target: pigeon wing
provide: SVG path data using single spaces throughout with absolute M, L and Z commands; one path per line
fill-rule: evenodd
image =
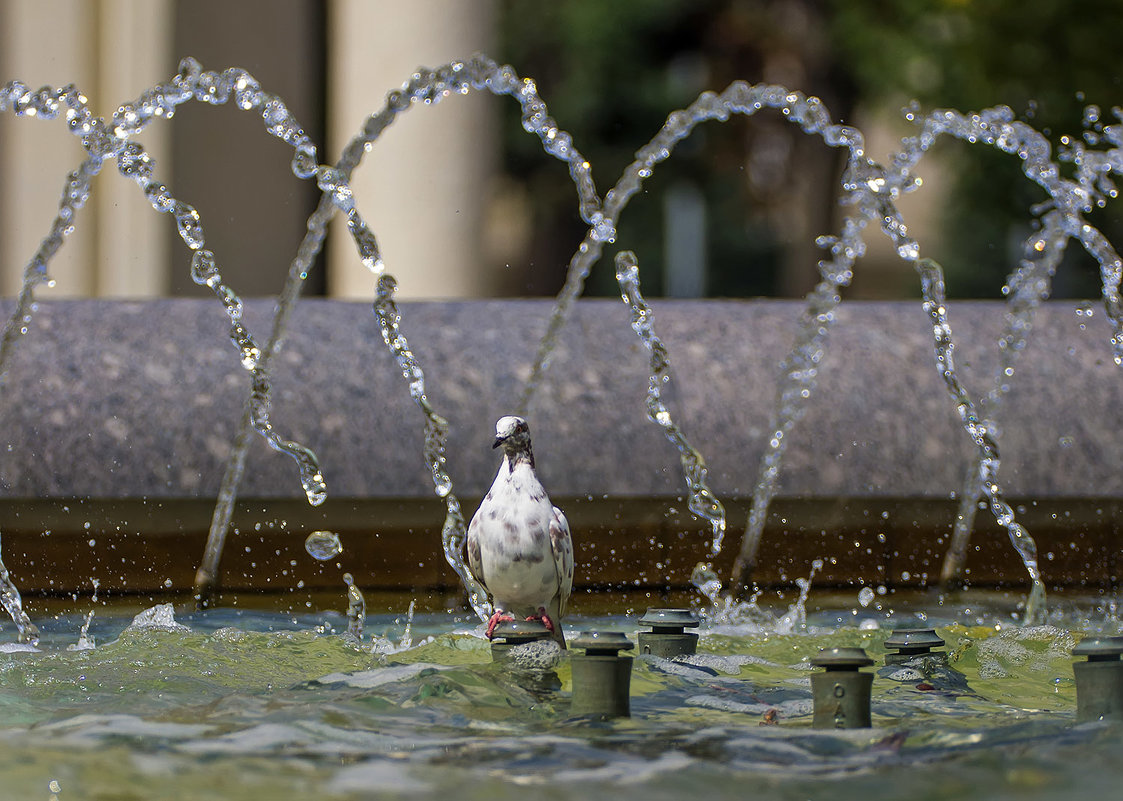
M 481 553 L 479 515 L 477 511 L 470 524 L 467 535 L 467 550 L 469 569 L 476 580 L 486 588 L 487 586 L 484 574 Z
M 569 598 L 571 594 L 574 574 L 574 557 L 571 533 L 568 522 L 563 512 L 554 506 L 549 529 L 552 553 L 558 577 L 558 618 L 564 616 Z

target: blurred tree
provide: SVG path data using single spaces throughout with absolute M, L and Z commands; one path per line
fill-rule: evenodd
M 1051 138 L 1055 149 L 1064 134 L 1080 134 L 1085 104 L 1096 102 L 1110 104 L 1123 102 L 1123 76 L 1117 62 L 1118 31 L 1123 29 L 1123 4 L 1117 0 L 1086 0 L 1080 3 L 1059 3 L 1052 0 L 940 0 L 924 3 L 890 0 L 860 3 L 828 0 L 832 46 L 853 73 L 864 103 L 920 101 L 924 110 L 949 107 L 969 112 L 1001 104 L 1011 107 L 1020 118 Z M 944 211 L 942 252 L 928 253 L 944 263 L 951 296 L 994 298 L 1020 255 L 1020 245 L 1031 230 L 1030 208 L 1045 199 L 1045 193 L 1022 176 L 1018 159 L 983 146 L 948 142 L 939 146 L 955 153 L 956 168 L 951 200 Z M 1053 296 L 1084 297 L 1098 295 L 1098 269 L 1077 245 L 1069 248 L 1058 274 Z M 1123 242 L 1123 223 L 1116 207 L 1094 212 L 1090 219 L 1114 242 Z
M 535 5 L 506 0 L 500 3 L 500 57 L 535 79 L 553 115 L 591 162 L 602 193 L 674 109 L 688 105 L 703 89 L 721 90 L 733 80 L 778 83 L 822 98 L 838 122 L 849 122 L 855 107 L 901 106 L 915 97 L 925 109 L 944 107 L 974 110 L 1002 103 L 1053 138 L 1079 132 L 1084 102 L 1116 103 L 1123 94 L 1120 71 L 1110 65 L 1117 30 L 1123 29 L 1123 1 L 1089 0 L 1076 6 L 1051 0 L 873 0 L 861 3 L 833 0 L 587 0 Z M 803 295 L 816 280 L 814 237 L 836 229 L 840 156 L 770 111 L 746 120 L 704 125 L 680 145 L 623 213 L 617 245 L 638 252 L 647 295 L 664 292 L 668 198 L 687 188 L 704 200 L 704 295 Z M 925 251 L 946 264 L 952 297 L 996 297 L 1031 226 L 1030 207 L 1045 195 L 1021 175 L 1019 162 L 1006 155 L 948 141 L 938 147 L 953 157 L 955 188 L 946 212 L 944 242 Z M 562 284 L 566 260 L 584 233 L 568 182 L 517 123 L 517 109 L 508 105 L 504 129 L 507 171 L 528 185 L 531 243 L 524 259 L 532 265 L 525 275 L 514 270 L 509 291 L 519 294 L 552 293 Z M 1057 295 L 1095 295 L 1098 275 L 1088 259 L 1071 248 L 1057 281 Z M 616 294 L 610 264 L 600 264 L 589 283 L 590 294 Z M 1122 241 L 1118 215 L 1092 215 L 1113 241 Z
M 655 135 L 670 112 L 689 104 L 705 89 L 720 90 L 736 79 L 778 83 L 820 96 L 837 117 L 849 114 L 853 95 L 844 71 L 832 62 L 822 18 L 813 0 L 758 0 L 752 3 L 723 0 L 579 0 L 534 6 L 509 0 L 500 6 L 500 55 L 523 75 L 534 77 L 559 126 L 573 133 L 575 144 L 592 163 L 600 192 L 606 191 L 642 145 Z M 703 293 L 713 296 L 805 293 L 817 279 L 815 237 L 833 228 L 839 155 L 770 110 L 751 119 L 703 125 L 677 147 L 674 157 L 661 165 L 621 216 L 617 246 L 637 251 L 647 295 L 659 295 L 665 288 L 664 242 L 671 197 L 703 198 L 701 264 L 686 269 L 704 269 Z M 562 284 L 565 264 L 586 230 L 576 215 L 572 187 L 517 123 L 517 109 L 511 107 L 504 125 L 508 172 L 529 182 L 533 238 L 528 257 L 531 274 L 513 276 L 512 293 L 553 293 Z M 594 270 L 588 290 L 592 295 L 617 293 L 608 259 Z

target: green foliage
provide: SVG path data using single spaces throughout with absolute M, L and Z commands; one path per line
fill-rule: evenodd
M 879 0 L 857 3 L 846 0 L 832 0 L 827 4 L 832 43 L 852 71 L 865 100 L 915 98 L 924 104 L 967 110 L 1004 103 L 1018 111 L 1038 110 L 1033 114 L 1044 126 L 1078 125 L 1083 102 L 1077 95 L 1117 102 L 1123 90 L 1118 69 L 1113 63 L 1118 46 L 1118 33 L 1123 27 L 1123 4 L 1113 0 L 1088 0 L 1076 4 L 1049 0 L 938 0 L 918 3 L 911 0 Z
M 1002 103 L 1058 143 L 1062 134 L 1079 134 L 1085 104 L 1123 105 L 1123 73 L 1116 64 L 1118 31 L 1123 30 L 1123 1 L 1087 0 L 1078 4 L 1045 0 L 581 0 L 544 4 L 506 0 L 500 3 L 500 57 L 537 81 L 553 115 L 592 164 L 602 193 L 673 110 L 689 104 L 702 89 L 722 90 L 733 79 L 778 81 L 824 99 L 836 119 L 846 122 L 854 107 L 901 106 L 915 97 L 924 109 L 977 110 Z M 646 295 L 661 291 L 663 216 L 661 200 L 668 186 L 684 180 L 701 188 L 707 204 L 708 295 L 802 294 L 814 279 L 814 256 L 793 247 L 795 235 L 783 228 L 785 217 L 811 216 L 811 234 L 830 233 L 829 213 L 814 211 L 814 197 L 828 210 L 837 198 L 837 174 L 827 162 L 798 190 L 793 176 L 807 169 L 808 137 L 775 122 L 770 132 L 762 118 L 700 127 L 658 170 L 621 218 L 619 245 L 638 252 Z M 980 146 L 940 142 L 936 148 L 954 156 L 953 194 L 945 212 L 943 241 L 921 244 L 948 269 L 950 296 L 994 298 L 1017 259 L 1021 241 L 1032 229 L 1032 207 L 1045 196 L 1021 174 L 1018 160 Z M 533 202 L 535 276 L 522 291 L 553 292 L 561 284 L 566 259 L 584 233 L 568 182 L 516 122 L 516 110 L 510 107 L 504 129 L 508 172 L 527 178 Z M 1090 259 L 1072 247 L 1057 278 L 1057 295 L 1097 295 L 1098 274 Z M 761 191 L 753 159 L 766 135 L 774 147 L 787 136 L 788 159 L 772 165 L 791 186 Z M 1113 241 L 1123 243 L 1123 222 L 1115 209 L 1091 217 Z M 615 294 L 610 265 L 600 264 L 589 287 L 594 294 Z
M 1107 0 L 1068 3 L 1051 0 L 939 0 L 935 2 L 884 0 L 860 3 L 830 0 L 831 42 L 854 75 L 864 103 L 919 101 L 924 109 L 953 108 L 965 111 L 1006 104 L 1022 119 L 1051 138 L 1055 148 L 1063 134 L 1080 134 L 1084 106 L 1092 102 L 1109 107 L 1123 103 L 1123 77 L 1117 63 L 1118 32 L 1123 29 L 1123 3 Z M 959 296 L 994 297 L 1018 255 L 1018 244 L 1030 231 L 1030 207 L 1044 199 L 1044 193 L 1021 175 L 1016 160 L 983 147 L 955 146 L 958 165 L 952 201 L 944 214 L 944 253 L 939 254 L 949 272 L 949 293 Z M 1098 295 L 1098 276 L 1092 260 L 1072 245 L 1058 274 L 1056 292 L 1068 296 Z M 1114 242 L 1123 242 L 1123 226 L 1117 213 L 1093 215 L 1093 220 Z
M 680 52 L 693 52 L 698 42 L 681 35 L 691 18 L 697 18 L 710 3 L 686 3 L 675 0 L 576 0 L 564 3 L 532 4 L 515 1 L 501 5 L 501 58 L 512 63 L 521 74 L 535 79 L 557 123 L 572 134 L 576 145 L 592 164 L 599 191 L 603 194 L 633 157 L 635 150 L 657 132 L 669 111 L 692 102 L 699 89 L 675 85 L 664 66 Z M 538 142 L 515 123 L 516 109 L 511 105 L 503 128 L 508 171 L 530 181 L 536 239 L 530 259 L 537 265 L 527 290 L 553 293 L 561 286 L 566 260 L 584 236 L 585 226 L 577 216 L 573 189 L 558 165 L 545 160 Z M 641 269 L 648 273 L 659 258 L 659 204 L 638 197 L 621 222 L 620 238 L 639 255 Z M 615 294 L 610 261 L 599 266 L 589 286 L 594 294 Z M 667 172 L 681 174 L 688 166 L 676 158 Z M 657 295 L 660 288 L 657 274 L 652 274 L 647 290 Z

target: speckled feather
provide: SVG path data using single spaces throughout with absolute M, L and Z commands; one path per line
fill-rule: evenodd
M 565 613 L 572 586 L 574 569 L 573 548 L 569 525 L 562 511 L 554 506 L 536 475 L 528 428 L 525 421 L 516 417 L 504 417 L 496 425 L 496 447 L 503 447 L 504 458 L 492 485 L 472 519 L 467 533 L 467 547 L 470 570 L 491 594 L 496 610 L 524 617 L 535 615 L 541 607 L 555 624 L 555 639 L 565 647 L 560 622 Z

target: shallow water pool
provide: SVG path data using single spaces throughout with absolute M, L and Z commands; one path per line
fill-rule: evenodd
M 432 613 L 407 621 L 387 615 L 368 616 L 362 641 L 346 635 L 347 619 L 335 613 L 298 616 L 221 609 L 170 617 L 170 606 L 149 611 L 137 622 L 99 612 L 88 631 L 95 647 L 76 650 L 82 614 L 37 620 L 43 635 L 38 651 L 19 650 L 8 626 L 0 655 L 0 770 L 6 799 L 171 799 L 550 798 L 767 798 L 1054 799 L 1116 794 L 1123 778 L 1123 726 L 1075 723 L 1071 648 L 1091 628 L 1117 634 L 1116 619 L 1078 608 L 1052 615 L 1050 625 L 1021 629 L 1005 614 L 986 615 L 959 605 L 926 620 L 946 640 L 952 672 L 936 675 L 880 666 L 892 621 L 859 620 L 850 612 L 818 612 L 795 624 L 778 616 L 703 627 L 698 656 L 681 662 L 639 656 L 632 676 L 632 719 L 604 722 L 569 715 L 570 671 L 564 656 L 553 667 L 562 689 L 553 691 L 540 672 L 496 666 L 474 620 Z M 842 732 L 811 729 L 810 659 L 821 647 L 860 645 L 876 660 L 872 730 Z M 597 627 L 635 632 L 629 617 L 567 620 L 570 631 Z

